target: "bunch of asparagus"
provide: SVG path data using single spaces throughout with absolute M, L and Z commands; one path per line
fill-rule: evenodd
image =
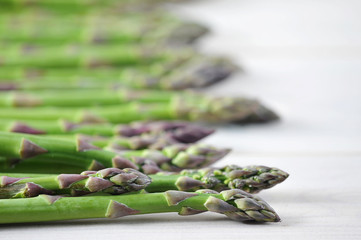
M 280 220 L 276 212 L 263 200 L 253 194 L 281 183 L 288 177 L 287 173 L 277 168 L 257 165 L 243 167 L 235 165 L 217 167 L 211 166 L 230 152 L 229 148 L 220 148 L 198 142 L 213 133 L 214 129 L 189 122 L 236 123 L 267 122 L 278 119 L 277 115 L 256 100 L 238 97 L 218 97 L 191 91 L 180 91 L 180 89 L 201 88 L 217 83 L 231 75 L 238 68 L 227 59 L 199 54 L 191 44 L 209 30 L 205 27 L 191 22 L 185 22 L 162 11 L 162 0 L 143 1 L 139 0 L 106 1 L 82 0 L 75 1 L 63 0 L 0 0 L 0 10 L 6 10 L 0 17 L 0 158 L 0 223 L 32 222 L 90 218 L 114 218 L 137 214 L 176 212 L 183 216 L 209 211 L 223 214 L 236 221 L 276 222 Z
M 181 215 L 191 215 L 207 211 L 222 213 L 234 220 L 241 221 L 253 220 L 258 221 L 279 221 L 279 217 L 270 206 L 258 197 L 249 195 L 271 187 L 285 180 L 289 175 L 280 169 L 261 166 L 250 166 L 246 167 L 228 166 L 221 168 L 188 169 L 177 172 L 181 167 L 194 167 L 207 166 L 226 154 L 228 150 L 195 145 L 186 146 L 170 145 L 161 150 L 129 151 L 115 152 L 107 151 L 93 145 L 85 139 L 79 138 L 75 141 L 68 139 L 58 139 L 47 136 L 39 137 L 32 135 L 13 133 L 1 133 L 0 140 L 8 142 L 1 145 L 0 152 L 5 163 L 2 167 L 24 173 L 1 173 L 0 182 L 0 216 L 4 213 L 1 223 L 25 222 L 59 220 L 95 217 L 120 217 L 133 214 L 141 214 L 157 212 L 177 212 Z M 89 169 L 79 174 L 64 174 L 63 172 L 76 170 L 76 166 Z M 47 172 L 59 172 L 61 175 L 39 174 L 43 168 Z M 113 168 L 104 168 L 104 164 L 113 164 Z M 135 192 L 129 195 L 113 196 L 130 192 Z M 61 162 L 65 168 L 58 167 L 57 162 Z M 92 214 L 86 213 L 87 209 L 91 209 Z M 25 214 L 21 219 L 17 218 L 20 214 Z M 76 207 L 68 209 L 69 204 Z M 17 209 L 10 212 L 8 208 Z M 93 169 L 103 169 L 97 171 Z
M 63 89 L 84 87 L 96 89 L 107 87 L 122 87 L 182 89 L 207 86 L 224 79 L 237 69 L 226 59 L 203 56 L 186 46 L 178 49 L 182 45 L 188 45 L 208 31 L 206 27 L 194 23 L 184 22 L 161 11 L 142 14 L 126 14 L 111 16 L 94 13 L 73 17 L 57 17 L 33 13 L 18 16 L 8 15 L 0 17 L 0 62 L 0 89 L 4 90 L 17 89 Z M 27 78 L 31 78 L 37 82 L 23 81 Z M 137 5 L 128 1 L 127 5 Z
M 0 181 L 0 214 L 8 217 L 2 218 L 1 223 L 27 222 L 71 219 L 95 217 L 119 217 L 134 214 L 175 211 L 182 215 L 191 215 L 207 211 L 222 213 L 234 220 L 241 221 L 253 220 L 258 221 L 279 221 L 279 217 L 269 205 L 259 198 L 251 195 L 265 189 L 270 188 L 286 179 L 289 175 L 280 169 L 261 166 L 238 167 L 234 165 L 221 168 L 202 168 L 215 162 L 228 153 L 229 149 L 221 149 L 199 144 L 191 144 L 212 133 L 212 130 L 180 122 L 154 122 L 123 125 L 123 137 L 142 137 L 152 135 L 167 134 L 174 140 L 158 149 L 129 150 L 124 142 L 121 150 L 104 147 L 107 139 L 98 140 L 94 137 L 74 136 L 55 137 L 51 136 L 40 136 L 18 133 L 0 133 L 1 176 Z M 17 210 L 12 212 L 6 211 L 10 207 Z M 16 217 L 27 212 L 20 220 Z M 118 196 L 114 195 L 134 192 L 135 193 Z M 94 214 L 85 213 L 90 208 Z M 68 210 L 69 204 L 76 207 Z M 77 171 L 84 171 L 80 174 L 73 174 Z M 187 129 L 195 129 L 187 133 Z M 46 216 L 41 212 L 49 212 Z

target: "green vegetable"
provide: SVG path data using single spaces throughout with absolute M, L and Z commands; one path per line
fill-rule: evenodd
M 5 45 L 1 49 L 0 55 L 2 66 L 17 67 L 42 68 L 67 68 L 71 67 L 88 68 L 93 68 L 109 66 L 145 65 L 157 62 L 173 61 L 175 59 L 187 59 L 194 53 L 189 49 L 169 49 L 146 45 L 142 46 L 138 44 L 132 45 L 120 45 L 114 46 L 102 45 L 90 46 L 73 44 L 65 45 L 47 46 L 37 45 L 17 44 Z
M 40 194 L 61 194 L 68 193 L 72 195 L 82 195 L 97 192 L 102 192 L 112 194 L 121 194 L 136 191 L 143 189 L 150 184 L 151 180 L 148 176 L 134 169 L 128 168 L 122 169 L 124 170 L 114 168 L 110 169 L 101 170 L 95 174 L 84 175 L 74 174 L 61 174 L 56 176 L 52 176 L 35 178 L 28 178 L 22 179 L 4 176 L 0 177 L 0 198 L 19 198 L 34 197 Z
M 21 121 L 6 119 L 0 119 L 0 131 L 23 133 L 41 135 L 46 134 L 59 135 L 66 134 L 64 135 L 83 134 L 101 136 L 120 136 L 114 140 L 124 147 L 137 148 L 142 146 L 145 144 L 148 146 L 153 145 L 162 140 L 163 136 L 165 142 L 173 140 L 183 143 L 194 143 L 213 133 L 215 131 L 209 128 L 182 121 L 159 121 L 137 122 L 133 122 L 129 124 L 120 124 L 116 125 L 110 124 L 76 124 L 66 121 L 51 121 L 31 120 Z M 104 139 L 95 138 L 96 141 L 103 141 Z M 106 139 L 106 145 L 109 143 Z
M 184 170 L 179 173 L 161 173 L 150 175 L 151 181 L 142 174 L 135 170 L 131 169 L 104 169 L 97 172 L 93 171 L 88 171 L 84 172 L 80 175 L 74 174 L 68 174 L 54 175 L 44 174 L 44 175 L 0 173 L 0 198 L 16 198 L 33 197 L 42 194 L 67 194 L 76 195 L 90 193 L 99 191 L 114 194 L 120 194 L 129 191 L 139 190 L 145 188 L 147 192 L 161 192 L 169 190 L 194 191 L 200 189 L 210 189 L 218 191 L 230 189 L 240 189 L 252 193 L 256 193 L 264 189 L 270 188 L 284 181 L 288 176 L 288 174 L 279 169 L 262 166 L 256 166 L 240 167 L 231 165 L 221 168 L 211 168 L 195 170 Z
M 215 212 L 224 214 L 233 220 L 240 221 L 279 222 L 280 219 L 273 209 L 264 201 L 258 197 L 249 194 L 240 190 L 233 189 L 217 193 L 213 191 L 198 191 L 194 193 L 175 191 L 167 191 L 163 193 L 137 194 L 126 194 L 115 196 L 101 196 L 67 197 L 42 195 L 33 198 L 13 199 L 6 199 L 0 200 L 0 223 L 19 223 L 64 220 L 94 218 L 114 218 L 137 214 L 142 214 L 172 212 L 177 212 L 181 215 L 191 215 L 207 211 Z
M 174 94 L 168 102 L 148 103 L 144 103 L 132 102 L 127 104 L 82 108 L 68 108 L 40 107 L 28 109 L 18 109 L 4 108 L 0 110 L 0 119 L 33 120 L 58 120 L 62 119 L 76 123 L 128 123 L 132 121 L 143 120 L 165 120 L 180 119 L 194 121 L 217 122 L 240 122 L 245 123 L 249 122 L 270 121 L 278 119 L 277 115 L 265 107 L 255 100 L 243 98 L 229 97 L 213 97 L 199 94 L 190 93 L 186 94 Z M 29 98 L 26 103 L 29 108 L 32 105 L 38 105 L 38 100 Z
M 59 171 L 62 173 L 74 173 L 86 170 L 97 170 L 109 167 L 139 169 L 146 174 L 158 172 L 162 169 L 167 171 L 178 170 L 186 168 L 195 168 L 208 166 L 226 155 L 230 149 L 217 149 L 213 147 L 201 145 L 172 145 L 164 148 L 160 151 L 154 150 L 125 151 L 118 154 L 110 151 L 103 150 L 91 144 L 85 139 L 78 137 L 75 141 L 24 134 L 14 133 L 4 133 L 3 131 L 0 135 L 0 155 L 3 169 L 20 172 L 24 171 L 29 172 L 40 173 L 44 171 L 49 173 Z M 68 167 L 66 170 L 60 168 L 55 164 L 62 164 Z
M 207 28 L 201 25 L 190 22 L 183 22 L 173 17 L 156 18 L 148 17 L 142 19 L 134 18 L 98 17 L 90 18 L 92 17 L 69 18 L 42 18 L 42 21 L 38 21 L 31 18 L 10 16 L 8 17 L 0 17 L 0 42 L 50 45 L 54 45 L 70 43 L 87 44 L 112 44 L 157 43 L 162 43 L 166 45 L 182 45 L 191 43 L 208 32 Z
M 110 67 L 91 69 L 73 68 L 37 69 L 18 67 L 4 67 L 0 68 L 0 90 L 64 90 L 73 89 L 77 90 L 82 89 L 120 89 L 125 87 L 138 88 L 171 89 L 169 90 L 206 87 L 225 79 L 235 71 L 236 67 L 226 59 L 218 58 L 196 56 L 190 59 L 184 58 L 180 58 L 165 62 L 150 64 L 150 66 L 130 66 L 123 68 Z

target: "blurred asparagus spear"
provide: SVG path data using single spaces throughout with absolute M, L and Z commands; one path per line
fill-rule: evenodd
M 231 97 L 215 97 L 199 94 L 189 93 L 187 94 L 175 94 L 168 102 L 146 103 L 133 102 L 125 104 L 83 108 L 66 108 L 44 107 L 22 108 L 21 110 L 16 108 L 3 108 L 0 112 L 0 118 L 5 119 L 20 120 L 58 120 L 62 119 L 77 123 L 128 123 L 132 121 L 143 120 L 165 120 L 178 119 L 194 121 L 217 122 L 215 123 L 226 122 L 237 122 L 242 123 L 257 122 L 261 121 L 265 122 L 278 119 L 277 115 L 255 100 L 251 99 Z M 37 105 L 39 101 L 28 99 L 27 106 Z
M 149 43 L 162 43 L 165 45 L 177 46 L 191 43 L 208 32 L 208 29 L 202 25 L 190 22 L 184 22 L 174 18 L 169 17 L 159 18 L 152 21 L 152 18 L 144 18 L 144 21 L 136 19 L 132 20 L 132 18 L 123 20 L 115 18 L 108 18 L 94 19 L 87 17 L 82 20 L 72 18 L 68 19 L 61 18 L 57 19 L 51 18 L 40 21 L 27 21 L 27 19 L 8 18 L 4 18 L 0 25 L 0 42 L 50 45 L 54 45 L 74 43 L 81 44 L 118 44 L 140 43 L 144 44 Z
M 109 138 L 109 137 L 92 136 L 86 135 L 46 135 L 52 138 L 62 139 L 69 140 L 74 140 L 79 136 L 81 137 L 91 144 L 104 149 L 117 152 L 117 151 L 121 151 L 131 149 L 131 150 L 150 149 L 162 150 L 168 147 L 176 144 L 189 143 L 195 143 L 209 134 L 209 132 L 206 132 L 199 129 L 194 129 L 194 132 L 177 131 L 178 135 L 175 134 L 175 132 L 161 132 L 149 134 L 143 134 L 138 136 L 128 137 L 123 137 L 117 136 Z
M 153 90 L 136 90 L 132 89 L 110 90 L 89 90 L 77 89 L 79 90 L 59 91 L 30 91 L 24 92 L 20 91 L 0 92 L 0 108 L 17 108 L 26 107 L 30 108 L 41 107 L 75 107 L 73 108 L 84 107 L 99 106 L 112 105 L 125 104 L 133 101 L 145 103 L 167 103 L 176 98 L 190 98 L 203 97 L 205 96 L 194 92 L 185 92 Z
M 64 140 L 76 141 L 79 137 L 83 141 L 103 149 L 114 151 L 118 151 L 132 149 L 130 150 L 151 149 L 162 150 L 170 146 L 178 144 L 185 144 L 194 143 L 206 137 L 214 132 L 214 130 L 207 128 L 190 124 L 185 125 L 187 126 L 178 127 L 171 129 L 161 131 L 161 130 L 152 131 L 152 132 L 134 136 L 117 136 L 107 137 L 96 135 L 96 136 L 80 134 L 72 135 L 71 133 L 59 135 L 47 134 L 48 137 Z M 45 132 L 39 132 L 39 129 L 35 129 L 21 123 L 17 122 L 12 127 L 10 131 L 19 133 L 36 134 L 45 134 Z M 118 133 L 122 135 L 122 129 L 118 128 Z M 170 125 L 174 123 L 168 122 L 164 124 Z M 88 125 L 89 128 L 94 125 Z M 96 126 L 99 128 L 102 126 Z
M 70 12 L 87 12 L 96 10 L 97 11 L 105 9 L 106 10 L 111 10 L 119 12 L 134 10 L 142 11 L 149 10 L 153 10 L 159 8 L 159 4 L 164 3 L 166 0 L 150 0 L 146 1 L 138 0 L 124 0 L 120 1 L 106 0 L 91 0 L 93 1 L 85 0 L 69 1 L 55 0 L 51 1 L 47 0 L 34 0 L 30 1 L 22 0 L 1 0 L 0 2 L 2 6 L 1 10 L 11 11 L 9 10 L 18 11 L 30 9 L 43 9 L 55 12 L 65 13 Z M 177 0 L 170 0 L 175 2 Z
M 108 105 L 127 103 L 131 101 L 135 101 L 147 103 L 167 103 L 174 95 L 179 93 L 174 92 L 150 90 L 143 90 L 145 91 L 126 89 L 113 91 L 111 90 L 89 90 L 77 89 L 79 90 L 63 91 L 16 92 L 13 91 L 0 93 L 0 107 L 32 107 L 47 106 L 70 107 L 76 107 Z
M 155 62 L 174 61 L 174 59 L 187 59 L 194 54 L 189 48 L 176 49 L 170 49 L 136 45 L 109 46 L 105 45 L 93 46 L 75 45 L 39 46 L 23 44 L 12 44 L 7 46 L 2 46 L 0 56 L 2 66 L 40 68 L 58 68 L 77 67 L 92 68 L 108 66 L 116 66 L 139 65 L 150 64 Z
M 213 133 L 213 129 L 189 123 L 190 122 L 172 121 L 161 121 L 139 122 L 133 122 L 129 124 L 120 124 L 116 125 L 110 124 L 75 124 L 64 120 L 56 121 L 33 121 L 31 120 L 23 121 L 0 119 L 0 131 L 10 132 L 14 132 L 39 135 L 46 134 L 58 135 L 62 134 L 66 134 L 70 135 L 75 134 L 82 134 L 100 136 L 119 136 L 117 142 L 123 142 L 124 146 L 128 146 L 130 148 L 138 148 L 147 145 L 157 145 L 159 139 L 164 136 L 167 139 L 182 143 L 194 143 Z
M 205 87 L 216 83 L 226 78 L 236 71 L 236 67 L 227 59 L 202 56 L 197 56 L 190 59 L 180 58 L 164 63 L 156 63 L 149 66 L 140 66 L 124 67 L 120 69 L 115 67 L 111 68 L 81 69 L 28 69 L 20 67 L 15 68 L 9 67 L 0 68 L 0 91 L 15 90 L 48 90 L 52 89 L 56 90 L 83 89 L 116 89 L 125 87 L 138 88 L 167 89 L 172 90 L 177 89 L 196 88 Z

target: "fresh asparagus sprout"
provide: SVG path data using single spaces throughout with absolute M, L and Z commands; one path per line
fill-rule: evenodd
M 225 79 L 238 69 L 229 60 L 222 58 L 205 57 L 197 56 L 190 59 L 184 58 L 175 58 L 166 62 L 156 63 L 146 67 L 140 66 L 129 66 L 121 69 L 113 67 L 90 69 L 69 68 L 63 69 L 52 68 L 42 69 L 18 67 L 4 67 L 0 68 L 0 91 L 17 90 L 65 90 L 94 89 L 113 90 L 126 88 L 149 89 L 162 89 L 175 90 L 206 87 L 214 84 Z M 111 96 L 116 96 L 112 93 Z
M 73 67 L 86 68 L 94 68 L 112 66 L 124 66 L 145 65 L 157 62 L 162 62 L 171 61 L 176 58 L 187 59 L 193 55 L 193 50 L 186 48 L 177 49 L 165 48 L 159 49 L 160 47 L 145 45 L 147 46 L 135 45 L 118 45 L 114 46 L 102 45 L 90 46 L 86 45 L 72 44 L 49 46 L 41 46 L 21 44 L 13 44 L 10 46 L 3 46 L 0 56 L 2 60 L 2 66 L 8 67 L 12 67 L 47 68 L 69 68 Z
M 191 22 L 184 22 L 174 18 L 156 19 L 152 20 L 152 18 L 138 19 L 127 18 L 123 19 L 107 18 L 82 18 L 78 19 L 56 18 L 41 19 L 44 21 L 32 21 L 23 17 L 9 17 L 7 18 L 2 17 L 0 24 L 0 41 L 4 42 L 34 44 L 43 44 L 48 46 L 53 45 L 70 43 L 103 45 L 106 44 L 132 44 L 134 43 L 147 44 L 161 43 L 168 46 L 180 46 L 191 43 L 208 32 L 208 29 L 202 25 Z M 16 21 L 16 26 L 12 23 Z
M 12 132 L 41 135 L 47 134 L 54 135 L 64 135 L 83 134 L 91 136 L 107 136 L 107 137 L 116 136 L 115 141 L 124 147 L 129 146 L 129 148 L 136 149 L 148 146 L 155 146 L 161 143 L 164 136 L 164 141 L 184 143 L 194 143 L 214 133 L 214 129 L 183 121 L 157 121 L 133 122 L 129 124 L 120 124 L 116 125 L 112 124 L 76 124 L 64 120 L 56 121 L 43 121 L 25 120 L 21 121 L 6 119 L 0 119 L 0 131 L 7 132 Z M 95 139 L 99 141 L 99 137 Z
M 133 102 L 125 104 L 113 105 L 98 107 L 67 108 L 41 107 L 20 110 L 12 108 L 4 108 L 0 110 L 0 119 L 35 120 L 58 120 L 62 119 L 76 123 L 128 123 L 132 121 L 149 120 L 173 120 L 178 119 L 194 121 L 215 122 L 215 123 L 230 122 L 248 123 L 257 122 L 261 120 L 265 122 L 279 119 L 275 113 L 264 106 L 256 100 L 244 98 L 230 97 L 214 97 L 193 93 L 175 94 L 168 102 L 146 103 Z M 35 97 L 34 101 L 28 101 L 28 104 L 38 105 L 38 101 Z
M 278 222 L 280 219 L 276 212 L 262 199 L 245 192 L 237 189 L 218 192 L 207 190 L 202 190 L 192 193 L 172 190 L 161 193 L 113 195 L 114 196 L 99 196 L 69 197 L 42 195 L 33 198 L 11 199 L 6 199 L 0 200 L 0 223 L 19 223 L 64 220 L 94 218 L 114 218 L 123 217 L 129 215 L 134 215 L 154 213 L 175 212 L 182 216 L 192 215 L 207 211 L 224 214 L 232 220 L 239 221 Z
M 251 166 L 241 167 L 234 165 L 230 165 L 222 168 L 187 169 L 183 170 L 179 173 L 175 173 L 169 174 L 161 172 L 150 176 L 152 179 L 152 184 L 149 185 L 146 190 L 150 192 L 156 192 L 170 190 L 193 191 L 199 189 L 211 189 L 217 191 L 232 189 L 239 189 L 251 193 L 257 193 L 262 190 L 270 188 L 282 182 L 287 179 L 289 174 L 277 168 L 273 168 L 264 166 Z
M 170 190 L 193 191 L 201 189 L 209 189 L 217 191 L 232 189 L 239 189 L 251 193 L 256 193 L 262 190 L 270 188 L 284 181 L 289 175 L 280 169 L 263 166 L 254 166 L 240 167 L 231 165 L 221 168 L 213 168 L 194 170 L 184 170 L 179 173 L 161 173 L 149 175 L 150 180 L 144 175 L 133 169 L 105 169 L 98 171 L 84 171 L 81 175 L 73 174 L 49 175 L 51 174 L 38 174 L 0 173 L 0 198 L 14 198 L 33 197 L 42 194 L 66 194 L 76 195 L 90 193 L 99 191 L 114 194 L 119 194 L 130 191 L 136 191 L 145 188 L 147 192 L 161 192 Z
M 117 153 L 113 151 L 107 151 L 93 145 L 79 135 L 74 142 L 74 140 L 59 139 L 33 135 L 16 133 L 7 133 L 1 132 L 0 137 L 0 156 L 0 167 L 14 171 L 39 172 L 39 166 L 45 171 L 62 171 L 63 169 L 55 167 L 57 163 L 70 167 L 65 171 L 59 173 L 74 173 L 86 170 L 97 170 L 109 167 L 122 168 L 132 168 L 140 170 L 147 174 L 155 173 L 162 170 L 171 171 L 179 171 L 185 168 L 195 168 L 208 166 L 222 158 L 231 150 L 227 149 L 218 149 L 210 146 L 200 145 L 189 145 L 179 144 L 166 147 L 161 150 L 153 150 L 123 151 Z
M 120 194 L 142 190 L 148 185 L 150 184 L 151 180 L 148 176 L 134 169 L 128 168 L 122 169 L 112 168 L 108 168 L 99 171 L 93 174 L 85 173 L 83 175 L 77 174 L 62 174 L 53 176 L 34 178 L 17 178 L 5 176 L 0 176 L 0 198 L 19 198 L 34 197 L 40 194 L 60 194 L 83 195 L 96 192 L 102 192 L 112 194 Z

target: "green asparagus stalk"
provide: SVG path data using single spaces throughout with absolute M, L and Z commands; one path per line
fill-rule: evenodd
M 73 140 L 80 137 L 89 143 L 100 148 L 117 151 L 128 150 L 138 150 L 149 149 L 162 150 L 167 147 L 177 144 L 188 143 L 193 143 L 197 141 L 201 138 L 205 136 L 204 132 L 200 133 L 193 132 L 189 134 L 183 131 L 180 131 L 183 139 L 178 140 L 176 136 L 171 132 L 154 133 L 150 134 L 144 134 L 139 136 L 127 137 L 121 137 L 117 136 L 109 138 L 110 137 L 94 136 L 78 134 L 74 136 L 75 135 L 46 135 L 52 138 L 62 139 L 67 140 Z
M 133 149 L 150 148 L 157 149 L 170 143 L 194 143 L 214 133 L 214 129 L 209 128 L 187 122 L 175 121 L 134 122 L 130 124 L 120 124 L 116 125 L 108 124 L 76 124 L 65 121 L 21 121 L 0 119 L 0 131 L 7 132 L 14 132 L 40 135 L 47 134 L 60 136 L 64 135 L 83 134 L 88 135 L 89 140 L 99 142 L 105 146 L 114 141 L 119 147 L 122 146 L 126 149 Z M 110 137 L 115 135 L 114 139 L 104 138 L 100 136 L 105 136 Z M 93 140 L 90 136 L 94 136 Z
M 111 46 L 103 45 L 91 46 L 71 44 L 69 45 L 45 46 L 39 46 L 23 44 L 2 45 L 0 55 L 2 66 L 16 67 L 43 68 L 58 68 L 77 67 L 92 68 L 108 66 L 118 66 L 141 65 L 164 61 L 172 61 L 175 59 L 188 59 L 193 53 L 191 50 L 186 48 L 177 50 L 173 49 L 160 48 L 155 46 L 127 45 Z
M 239 190 L 234 189 L 225 191 L 219 193 L 211 191 L 198 191 L 194 193 L 175 191 L 169 191 L 162 193 L 138 194 L 126 194 L 114 196 L 100 196 L 68 197 L 41 195 L 34 198 L 12 199 L 6 199 L 0 200 L 0 223 L 38 222 L 43 221 L 66 220 L 74 219 L 97 218 L 114 218 L 137 214 L 176 212 L 182 216 L 195 214 L 208 211 L 224 214 L 233 220 L 240 221 L 279 222 L 280 218 L 270 206 L 260 198 Z
M 130 147 L 133 146 L 143 145 L 148 141 L 150 146 L 152 141 L 156 142 L 152 136 L 157 137 L 163 134 L 167 134 L 166 138 L 173 139 L 178 142 L 185 143 L 193 143 L 198 141 L 213 133 L 215 131 L 209 128 L 187 122 L 177 121 L 161 121 L 139 122 L 133 122 L 129 124 L 120 124 L 116 125 L 110 124 L 76 124 L 65 121 L 34 121 L 30 120 L 26 121 L 18 121 L 14 120 L 0 119 L 0 131 L 7 132 L 14 132 L 40 135 L 45 134 L 59 135 L 64 134 L 70 135 L 75 134 L 80 134 L 102 136 L 118 136 L 123 137 L 124 144 Z M 145 142 L 142 145 L 141 142 Z
M 25 92 L 21 91 L 0 92 L 0 108 L 5 107 L 17 108 L 20 107 L 76 107 L 74 108 L 104 105 L 112 105 L 128 103 L 132 101 L 147 103 L 168 103 L 174 98 L 186 98 L 192 93 L 158 90 L 137 90 L 131 89 L 109 90 L 88 90 L 78 89 L 80 90 L 58 91 L 29 91 Z M 195 96 L 198 93 L 194 93 Z
M 208 32 L 207 28 L 199 24 L 188 22 L 183 22 L 172 20 L 165 22 L 150 22 L 118 21 L 103 19 L 89 23 L 79 23 L 72 21 L 68 24 L 64 23 L 64 19 L 52 21 L 42 22 L 34 24 L 27 22 L 12 24 L 17 19 L 8 19 L 8 24 L 0 23 L 0 42 L 18 43 L 52 45 L 75 43 L 80 44 L 111 44 L 150 43 L 161 42 L 166 45 L 182 45 L 191 43 Z
M 97 172 L 96 174 L 81 175 L 77 174 L 63 174 L 55 176 L 42 177 L 38 178 L 26 178 L 24 179 L 2 176 L 0 182 L 0 198 L 17 198 L 34 197 L 43 194 L 70 194 L 75 196 L 98 192 L 102 192 L 112 194 L 121 194 L 136 191 L 143 189 L 150 184 L 151 180 L 148 176 L 134 169 L 128 168 L 122 170 L 115 168 L 108 168 Z
M 110 139 L 104 139 L 104 137 L 98 138 L 100 137 L 90 137 L 90 142 L 95 145 L 107 149 L 107 148 L 114 149 L 125 150 L 129 149 L 134 150 L 149 149 L 162 150 L 166 147 L 177 144 L 182 143 L 182 142 L 178 140 L 172 133 L 159 133 L 157 134 L 145 134 L 140 136 L 128 137 L 114 137 Z M 192 133 L 188 135 L 186 133 L 187 141 L 191 138 L 191 142 L 194 142 L 195 138 L 199 138 L 201 136 L 197 133 L 192 132 Z
M 176 95 L 167 103 L 142 103 L 134 102 L 127 104 L 115 105 L 87 108 L 68 108 L 40 107 L 28 109 L 20 109 L 4 108 L 0 110 L 0 119 L 33 120 L 57 120 L 62 119 L 76 123 L 128 123 L 132 121 L 143 120 L 167 120 L 178 119 L 194 121 L 198 121 L 213 122 L 217 123 L 222 122 L 238 122 L 242 123 L 257 122 L 261 121 L 265 122 L 278 119 L 277 115 L 262 105 L 258 101 L 244 98 L 228 97 L 214 97 L 198 94 L 190 93 L 188 94 Z M 27 101 L 29 106 L 32 104 L 37 105 L 38 101 Z
M 256 193 L 264 189 L 268 189 L 285 180 L 288 176 L 288 174 L 279 169 L 262 166 L 256 166 L 240 167 L 232 165 L 221 168 L 211 168 L 195 170 L 184 170 L 179 173 L 160 173 L 153 175 L 149 175 L 150 180 L 144 175 L 133 169 L 126 169 L 122 170 L 114 168 L 103 169 L 97 172 L 93 171 L 87 171 L 80 174 L 42 175 L 0 173 L 0 198 L 15 198 L 34 197 L 40 194 L 69 194 L 74 195 L 85 194 L 99 191 L 114 194 L 119 194 L 130 191 L 136 191 L 145 188 L 147 192 L 161 192 L 170 190 L 193 191 L 201 189 L 211 189 L 217 191 L 232 189 L 239 189 L 251 193 Z
M 117 129 L 118 135 L 123 136 L 129 137 L 143 135 L 141 134 L 166 132 L 171 133 L 173 138 L 175 138 L 178 142 L 187 143 L 193 143 L 213 133 L 215 129 L 210 129 L 210 128 L 198 125 L 192 124 L 188 122 L 180 121 L 150 121 L 146 122 L 133 122 L 129 124 L 125 125 L 118 125 Z
M 33 5 L 37 7 L 45 6 L 54 7 L 62 6 L 62 5 L 71 7 L 75 6 L 90 7 L 99 5 L 104 4 L 110 4 L 116 2 L 111 0 L 99 1 L 80 0 L 76 1 L 60 1 L 52 0 L 54 1 L 41 0 L 37 0 L 29 2 L 28 1 L 20 0 L 1 0 L 1 4 L 5 6 L 12 7 L 26 7 L 29 5 Z
M 19 8 L 10 10 L 3 6 L 0 10 L 1 13 L 0 20 L 4 25 L 9 23 L 14 24 L 21 24 L 26 22 L 28 24 L 46 24 L 47 22 L 52 23 L 56 21 L 64 20 L 64 24 L 70 24 L 72 23 L 77 24 L 88 23 L 92 24 L 96 21 L 100 21 L 103 19 L 110 20 L 114 23 L 119 22 L 127 22 L 140 24 L 155 23 L 160 25 L 165 23 L 179 20 L 177 17 L 167 11 L 162 7 L 154 6 L 156 7 L 149 8 L 150 4 L 144 3 L 144 1 L 134 4 L 123 4 L 124 0 L 122 2 L 118 1 L 119 6 L 109 7 L 103 6 L 105 7 L 89 8 L 75 8 L 71 9 L 51 8 L 41 8 L 33 7 L 29 5 L 25 8 Z M 134 3 L 134 0 L 130 1 Z
M 181 144 L 169 146 L 160 151 L 156 150 L 123 151 L 118 153 L 104 150 L 91 144 L 85 139 L 78 137 L 76 141 L 52 138 L 47 137 L 16 133 L 3 133 L 0 133 L 0 155 L 2 164 L 4 169 L 15 171 L 40 172 L 39 165 L 44 165 L 41 169 L 51 171 L 61 171 L 62 169 L 53 168 L 52 163 L 56 164 L 60 163 L 69 167 L 70 173 L 78 172 L 86 170 L 97 170 L 109 167 L 122 168 L 132 168 L 140 170 L 147 174 L 155 173 L 161 171 L 161 169 L 168 171 L 179 171 L 185 168 L 196 168 L 208 166 L 226 155 L 231 150 L 227 149 L 217 149 L 213 147 L 202 145 L 187 145 Z M 64 171 L 60 173 L 69 173 Z
M 198 56 L 191 59 L 176 59 L 172 62 L 151 64 L 151 67 L 147 67 L 135 66 L 121 69 L 115 68 L 75 69 L 33 69 L 6 67 L 0 68 L 0 90 L 33 90 L 54 89 L 58 90 L 69 89 L 118 89 L 124 87 L 138 88 L 171 89 L 169 90 L 178 89 L 195 88 L 206 87 L 227 78 L 236 70 L 236 67 L 226 59 L 220 58 L 202 57 Z
M 30 82 L 36 82 L 35 86 L 43 81 L 43 85 L 40 84 L 38 88 L 43 89 L 49 89 L 55 84 L 60 84 L 64 82 L 64 89 L 67 85 L 84 84 L 77 87 L 87 87 L 88 84 L 93 84 L 96 86 L 107 85 L 110 83 L 116 83 L 119 85 L 123 84 L 125 85 L 132 79 L 132 75 L 138 74 L 136 75 L 147 77 L 161 77 L 177 68 L 186 62 L 191 60 L 189 59 L 178 59 L 173 59 L 175 60 L 162 63 L 155 63 L 145 66 L 127 66 L 119 68 L 120 67 L 107 67 L 92 69 L 66 68 L 48 68 L 44 69 L 19 67 L 4 67 L 0 68 L 0 83 L 13 83 L 15 82 L 20 85 L 25 83 L 25 86 L 17 86 L 21 89 L 25 90 L 30 87 L 26 85 Z
M 120 104 L 135 101 L 149 103 L 167 103 L 177 93 L 164 91 L 150 90 L 145 91 L 128 89 L 114 90 L 88 90 L 78 89 L 80 90 L 64 91 L 50 91 L 28 92 L 16 92 L 16 91 L 0 93 L 0 107 L 29 107 L 48 106 L 71 107 L 77 107 L 90 106 Z
M 8 10 L 18 11 L 30 9 L 45 9 L 49 11 L 62 13 L 63 14 L 68 12 L 75 13 L 81 12 L 80 13 L 93 11 L 95 8 L 97 11 L 105 9 L 107 10 L 109 9 L 118 12 L 123 12 L 133 10 L 139 11 L 143 9 L 144 13 L 146 9 L 151 10 L 157 9 L 161 3 L 166 2 L 163 0 L 157 0 L 139 1 L 135 0 L 129 1 L 124 0 L 120 1 L 112 1 L 106 0 L 98 1 L 100 0 L 92 1 L 85 0 L 79 1 L 70 1 L 52 0 L 54 1 L 39 0 L 31 1 L 31 2 L 23 0 L 1 0 L 0 2 L 2 6 L 1 10 Z

